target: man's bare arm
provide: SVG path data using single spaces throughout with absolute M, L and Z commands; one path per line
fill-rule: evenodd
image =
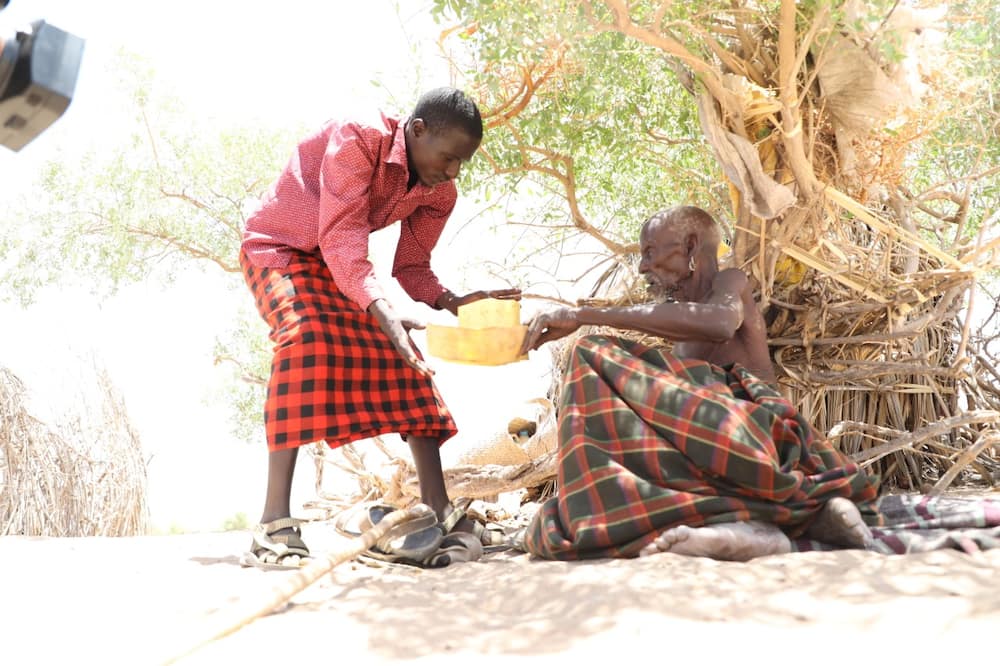
M 744 317 L 742 295 L 747 283 L 745 275 L 739 271 L 725 271 L 718 274 L 713 282 L 711 293 L 704 303 L 690 302 L 674 302 L 621 307 L 593 308 L 588 307 L 580 308 L 578 317 L 581 325 L 601 325 L 644 332 L 676 341 L 698 341 L 721 342 L 732 338 L 743 322 Z
M 723 342 L 732 338 L 743 322 L 744 315 L 742 293 L 747 285 L 746 275 L 739 271 L 732 270 L 719 273 L 713 281 L 712 290 L 705 303 L 678 302 L 630 306 L 563 308 L 540 315 L 533 320 L 525 341 L 524 350 L 537 348 L 545 343 L 568 335 L 582 325 L 606 326 L 651 334 L 678 342 L 689 341 Z

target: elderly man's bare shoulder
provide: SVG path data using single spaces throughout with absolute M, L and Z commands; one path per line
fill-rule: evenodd
M 750 291 L 750 283 L 745 273 L 738 269 L 730 268 L 719 271 L 712 279 L 710 294 L 707 300 L 726 300 L 726 297 L 745 297 Z
M 736 291 L 741 292 L 750 285 L 747 275 L 742 270 L 735 268 L 728 268 L 719 271 L 713 278 L 713 286 L 727 286 Z

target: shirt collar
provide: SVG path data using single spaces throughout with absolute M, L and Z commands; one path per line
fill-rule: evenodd
M 397 120 L 388 117 L 383 114 L 382 117 L 387 127 L 391 127 L 394 121 L 396 125 L 393 135 L 392 144 L 384 162 L 401 165 L 408 174 L 408 163 L 406 151 L 405 128 L 407 117 Z

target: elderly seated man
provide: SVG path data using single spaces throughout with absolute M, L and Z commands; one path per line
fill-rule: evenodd
M 563 308 L 536 316 L 530 324 L 522 352 L 570 334 L 583 325 L 603 326 L 655 335 L 674 342 L 670 353 L 616 337 L 593 335 L 580 338 L 573 347 L 563 387 L 559 417 L 558 495 L 544 503 L 524 535 L 526 551 L 550 559 L 629 557 L 664 552 L 737 560 L 790 551 L 792 538 L 801 536 L 845 547 L 867 548 L 872 536 L 867 524 L 877 524 L 878 478 L 865 472 L 832 447 L 774 388 L 775 378 L 767 347 L 765 324 L 755 304 L 747 276 L 738 269 L 719 270 L 717 259 L 720 231 L 712 216 L 700 208 L 685 205 L 660 212 L 647 219 L 640 232 L 641 271 L 658 303 L 632 306 Z

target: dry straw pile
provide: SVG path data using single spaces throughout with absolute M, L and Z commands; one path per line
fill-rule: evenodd
M 789 397 L 846 451 L 865 464 L 877 464 L 890 484 L 940 493 L 962 475 L 963 479 L 992 485 L 1000 468 L 995 455 L 1000 399 L 988 343 L 971 314 L 977 280 L 999 264 L 992 227 L 998 214 L 982 221 L 974 238 L 964 234 L 970 194 L 982 172 L 969 179 L 937 184 L 918 196 L 907 190 L 908 154 L 956 100 L 940 39 L 944 12 L 899 6 L 879 22 L 863 22 L 860 3 L 846 3 L 845 23 L 855 28 L 831 31 L 832 18 L 820 11 L 798 49 L 799 72 L 779 66 L 778 75 L 798 78 L 805 86 L 779 86 L 775 96 L 751 75 L 767 57 L 787 63 L 791 45 L 779 38 L 771 54 L 736 53 L 748 63 L 747 76 L 723 75 L 719 82 L 741 114 L 735 118 L 706 94 L 700 101 L 702 124 L 730 182 L 736 213 L 733 263 L 750 273 L 760 286 L 774 358 Z M 946 194 L 959 205 L 944 215 L 928 203 Z M 885 57 L 879 40 L 892 39 L 903 57 L 894 61 Z M 751 145 L 739 137 L 772 137 Z
M 148 526 L 146 499 L 146 468 L 139 440 L 128 419 L 122 400 L 103 371 L 95 369 L 92 386 L 75 398 L 73 416 L 60 418 L 57 423 L 45 423 L 31 414 L 26 386 L 8 369 L 0 366 L 0 535 L 55 536 L 124 536 L 145 534 Z
M 972 158 L 972 173 L 947 179 L 914 194 L 906 183 L 910 154 L 975 87 L 963 89 L 943 45 L 944 9 L 918 9 L 897 3 L 884 17 L 868 17 L 863 2 L 847 2 L 837 8 L 821 4 L 803 29 L 795 3 L 783 1 L 776 24 L 751 11 L 734 17 L 733 36 L 713 45 L 714 58 L 703 60 L 631 19 L 622 2 L 606 2 L 619 8 L 614 24 L 599 27 L 628 33 L 687 61 L 703 86 L 696 94 L 702 129 L 728 181 L 733 217 L 729 263 L 746 271 L 758 286 L 775 363 L 785 393 L 817 427 L 858 460 L 878 467 L 890 485 L 941 492 L 958 479 L 991 486 L 1000 478 L 997 452 L 1000 393 L 990 342 L 971 313 L 978 292 L 977 282 L 1000 265 L 1000 239 L 993 229 L 1000 213 L 982 215 L 976 234 L 969 235 L 970 198 L 979 182 L 995 176 L 997 167 Z M 898 57 L 886 57 L 890 42 Z

